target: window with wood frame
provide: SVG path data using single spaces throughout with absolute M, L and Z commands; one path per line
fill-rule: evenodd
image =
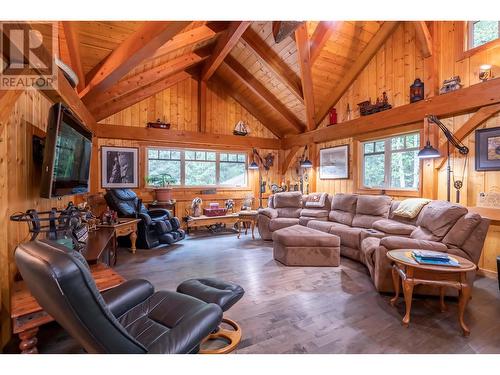
M 360 142 L 361 152 L 361 171 L 360 188 L 365 189 L 402 190 L 418 191 L 420 178 L 420 162 L 417 155 L 420 148 L 420 132 L 413 132 L 415 133 L 404 134 L 381 139 Z
M 500 21 L 455 21 L 455 38 L 456 60 L 458 61 L 471 56 L 481 51 L 500 46 Z
M 221 152 L 210 150 L 170 149 L 151 147 L 147 149 L 147 177 L 159 176 L 167 174 L 171 176 L 174 181 L 171 185 L 175 187 L 202 187 L 206 186 L 217 187 L 229 187 L 236 188 L 248 186 L 247 169 L 247 154 L 242 152 Z
M 467 42 L 467 50 L 473 49 L 500 38 L 500 21 L 469 21 L 467 29 L 468 33 Z

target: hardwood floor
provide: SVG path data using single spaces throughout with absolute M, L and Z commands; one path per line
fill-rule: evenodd
M 249 235 L 238 240 L 234 234 L 189 239 L 169 248 L 154 250 L 140 250 L 134 255 L 125 250 L 120 251 L 116 270 L 126 278 L 144 278 L 149 280 L 159 289 L 174 290 L 179 283 L 186 279 L 196 277 L 215 277 L 236 282 L 246 290 L 245 297 L 226 314 L 242 325 L 243 338 L 236 353 L 500 353 L 500 299 L 496 280 L 481 278 L 476 281 L 471 300 L 466 312 L 466 320 L 472 330 L 469 338 L 462 337 L 457 318 L 457 303 L 454 298 L 447 301 L 448 311 L 440 314 L 438 299 L 416 297 L 412 309 L 412 320 L 408 329 L 400 325 L 404 307 L 402 300 L 395 309 L 388 304 L 391 296 L 377 294 L 364 266 L 345 258 L 341 258 L 341 268 L 285 267 L 272 259 L 272 243 L 252 239 Z M 39 348 L 41 352 L 77 352 L 79 346 L 49 325 L 41 335 Z

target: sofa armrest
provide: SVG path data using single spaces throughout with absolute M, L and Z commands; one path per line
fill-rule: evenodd
M 389 236 L 381 239 L 380 244 L 389 250 L 400 249 L 418 249 L 435 251 L 446 252 L 448 249 L 446 245 L 440 242 L 438 242 L 427 240 L 414 239 L 405 237 L 393 236 Z
M 258 213 L 266 216 L 271 219 L 274 219 L 278 217 L 278 212 L 276 209 L 270 208 L 269 207 L 267 208 L 259 209 Z
M 135 279 L 133 280 L 129 280 L 111 289 L 106 291 L 101 294 L 108 307 L 116 318 L 125 313 L 151 296 L 154 292 L 154 286 L 148 281 L 140 279 Z

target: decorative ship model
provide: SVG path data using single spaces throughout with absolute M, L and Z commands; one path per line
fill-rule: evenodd
M 235 126 L 233 132 L 234 135 L 245 136 L 249 133 L 249 129 L 248 128 L 244 122 L 240 120 Z

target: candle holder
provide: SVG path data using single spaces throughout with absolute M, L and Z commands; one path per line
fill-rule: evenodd
M 484 82 L 492 78 L 491 73 L 491 65 L 487 64 L 484 64 L 480 66 L 479 79 L 483 82 Z

